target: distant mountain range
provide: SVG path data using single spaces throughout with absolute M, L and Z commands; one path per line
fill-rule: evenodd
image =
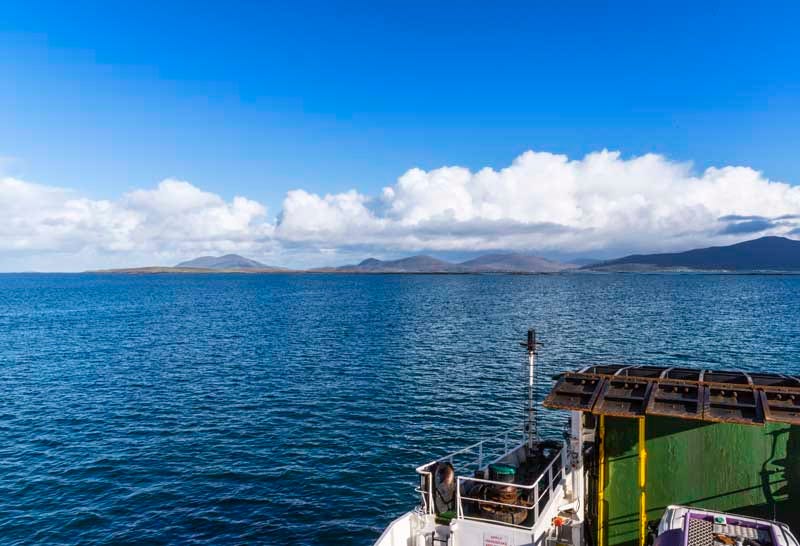
M 487 254 L 459 264 L 480 271 L 517 272 L 537 272 L 548 273 L 561 271 L 575 268 L 576 264 L 558 262 L 535 256 L 520 254 Z
M 288 272 L 288 269 L 272 266 L 234 254 L 228 254 L 219 257 L 211 256 L 204 256 L 182 262 L 173 267 L 165 266 L 156 266 L 103 270 L 96 272 L 107 273 L 150 274 L 161 273 L 265 273 Z
M 205 256 L 179 263 L 174 267 L 178 268 L 224 269 L 280 269 L 234 254 L 228 254 L 219 257 L 211 256 Z
M 469 260 L 455 263 L 424 255 L 413 256 L 395 260 L 366 259 L 357 264 L 306 270 L 315 273 L 554 273 L 570 271 L 575 272 L 648 272 L 671 271 L 713 271 L 754 272 L 761 271 L 800 272 L 800 241 L 771 236 L 727 246 L 703 248 L 683 252 L 626 256 L 622 258 L 585 264 L 591 260 L 576 260 L 570 263 L 557 262 L 536 256 L 516 253 L 501 253 L 485 254 Z M 219 256 L 205 256 L 180 263 L 173 267 L 151 267 L 108 270 L 104 272 L 129 273 L 265 273 L 290 272 L 294 270 L 272 266 L 234 254 Z
M 573 269 L 578 266 L 552 261 L 541 257 L 512 253 L 506 254 L 489 254 L 459 263 L 454 263 L 423 255 L 416 256 L 395 260 L 385 261 L 372 258 L 367 259 L 355 265 L 348 265 L 332 268 L 319 268 L 311 271 L 319 272 L 378 273 L 489 273 L 493 272 L 502 273 L 550 273 Z
M 413 256 L 396 260 L 379 260 L 371 257 L 357 264 L 338 267 L 328 267 L 311 269 L 306 271 L 318 273 L 510 273 L 552 273 L 576 268 L 577 264 L 566 264 L 535 256 L 513 253 L 505 254 L 487 254 L 464 262 L 454 263 L 423 255 Z M 154 273 L 258 273 L 289 272 L 293 270 L 272 266 L 234 254 L 221 256 L 205 256 L 182 262 L 173 267 L 147 267 L 106 270 L 100 272 L 141 274 Z
M 684 252 L 642 255 L 632 255 L 582 267 L 581 270 L 608 271 L 628 271 L 637 272 L 681 270 L 706 271 L 800 271 L 800 241 L 774 236 L 768 236 L 727 246 L 703 248 Z

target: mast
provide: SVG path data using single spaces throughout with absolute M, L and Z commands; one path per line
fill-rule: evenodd
M 537 346 L 543 345 L 536 340 L 536 331 L 530 328 L 527 333 L 527 341 L 519 344 L 525 347 L 528 353 L 529 360 L 528 401 L 526 429 L 529 453 L 533 451 L 536 432 L 534 414 L 534 376 L 535 358 Z

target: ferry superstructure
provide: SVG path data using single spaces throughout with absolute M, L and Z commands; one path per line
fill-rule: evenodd
M 800 527 L 800 378 L 774 373 L 752 373 L 657 366 L 593 365 L 559 375 L 542 406 L 569 412 L 563 440 L 539 440 L 535 434 L 532 393 L 536 337 L 531 330 L 526 345 L 529 355 L 529 410 L 525 428 L 485 440 L 418 467 L 420 506 L 390 523 L 375 546 L 681 546 L 800 546 L 791 531 Z

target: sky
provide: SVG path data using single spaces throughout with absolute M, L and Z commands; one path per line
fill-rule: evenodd
M 276 265 L 299 267 L 343 264 L 374 256 L 388 258 L 420 253 L 465 258 L 483 251 L 519 251 L 557 258 L 602 257 L 731 243 L 764 235 L 800 236 L 800 38 L 794 29 L 800 5 L 790 2 L 412 2 L 129 2 L 75 2 L 3 2 L 0 6 L 0 229 L 0 271 L 77 271 L 96 268 L 171 264 L 200 255 L 235 252 Z

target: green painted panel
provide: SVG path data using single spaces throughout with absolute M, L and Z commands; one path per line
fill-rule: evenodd
M 610 546 L 636 546 L 639 541 L 638 448 L 638 425 L 635 419 L 614 418 L 605 416 L 605 427 L 606 482 L 604 491 L 605 503 L 605 516 L 606 527 L 604 544 Z
M 648 417 L 646 423 L 647 451 L 647 520 L 657 521 L 668 504 L 683 504 L 730 512 L 744 513 L 769 518 L 776 517 L 796 528 L 800 522 L 800 463 L 799 457 L 800 428 L 782 424 L 770 424 L 759 426 L 699 422 L 660 417 Z
M 667 505 L 680 504 L 769 518 L 773 517 L 790 525 L 800 535 L 800 428 L 782 424 L 758 426 L 703 422 L 663 417 L 647 417 L 645 427 L 647 442 L 647 467 L 646 486 L 647 516 L 649 521 L 658 521 Z M 604 485 L 605 509 L 605 543 L 609 546 L 636 546 L 639 537 L 638 424 L 636 419 L 613 418 L 606 416 L 605 421 L 606 481 Z

